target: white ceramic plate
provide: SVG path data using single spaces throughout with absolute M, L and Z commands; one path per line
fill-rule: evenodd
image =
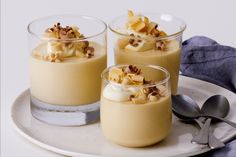
M 116 145 L 105 140 L 101 132 L 100 125 L 99 123 L 80 127 L 64 127 L 49 125 L 41 122 L 33 118 L 30 113 L 29 94 L 29 90 L 26 90 L 16 99 L 12 107 L 12 118 L 15 128 L 20 134 L 33 143 L 41 147 L 54 152 L 70 156 L 80 156 L 99 157 L 103 156 L 116 157 L 155 157 L 159 156 L 166 157 L 181 157 L 199 154 L 209 150 L 208 146 L 204 146 L 190 143 L 192 136 L 199 130 L 192 125 L 182 123 L 174 117 L 173 120 L 173 126 L 171 134 L 163 141 L 153 146 L 144 148 L 128 148 Z M 233 93 L 223 88 L 209 83 L 188 77 L 180 76 L 179 87 L 179 93 L 188 95 L 194 99 L 201 105 L 209 96 L 216 94 L 221 94 L 227 97 L 231 105 L 231 110 L 227 118 L 232 121 L 236 122 L 236 95 Z M 236 136 L 236 130 L 223 123 L 218 123 L 214 133 L 217 137 L 223 141 L 227 141 Z

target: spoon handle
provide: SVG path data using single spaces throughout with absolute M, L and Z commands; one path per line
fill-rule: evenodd
M 230 125 L 235 128 L 236 128 L 236 123 L 233 122 L 223 118 L 217 117 L 210 115 L 201 115 L 198 117 L 203 117 L 212 118 L 222 121 Z
M 210 126 L 209 131 L 208 143 L 209 142 L 208 144 L 211 149 L 216 149 L 221 148 L 225 146 L 226 145 L 214 136 L 212 128 Z
M 211 121 L 211 117 L 210 119 L 209 117 L 203 125 L 198 134 L 192 138 L 194 139 L 191 140 L 191 142 L 201 144 L 208 144 L 208 141 L 209 137 L 208 139 L 210 125 Z
M 208 139 L 208 144 L 211 149 L 217 149 L 225 146 L 226 145 L 214 136 L 212 128 L 210 126 L 209 130 Z M 202 129 L 206 118 L 201 117 L 197 119 L 193 119 L 196 121 L 194 122 L 197 122 L 200 127 L 200 129 Z

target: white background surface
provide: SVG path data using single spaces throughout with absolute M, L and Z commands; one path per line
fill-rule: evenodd
M 71 13 L 84 14 L 98 17 L 107 22 L 111 21 L 112 18 L 127 12 L 127 9 L 131 9 L 138 12 L 163 12 L 173 14 L 185 20 L 187 24 L 187 29 L 184 35 L 184 40 L 194 35 L 204 35 L 212 38 L 223 44 L 236 47 L 236 0 L 181 0 L 143 0 L 135 1 L 121 0 L 117 1 L 107 0 L 2 0 L 1 9 L 1 157 L 13 157 L 17 156 L 22 157 L 44 157 L 61 156 L 56 154 L 46 151 L 28 142 L 17 134 L 13 129 L 10 119 L 10 107 L 15 98 L 25 89 L 29 87 L 28 70 L 28 51 L 27 32 L 26 28 L 28 23 L 32 20 L 39 17 L 56 14 Z M 112 51 L 107 52 L 111 55 Z

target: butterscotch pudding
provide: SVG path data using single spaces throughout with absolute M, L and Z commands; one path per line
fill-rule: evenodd
M 158 66 L 130 65 L 122 65 L 109 68 L 104 71 L 102 75 L 103 81 L 101 99 L 101 125 L 104 136 L 110 141 L 128 147 L 142 147 L 154 144 L 162 140 L 168 136 L 171 128 L 171 94 L 169 86 L 169 73 L 164 69 Z M 149 74 L 151 73 L 156 73 L 156 76 Z
M 40 41 L 32 48 L 32 52 L 30 58 L 30 80 L 31 84 L 30 88 L 31 96 L 31 105 L 32 113 L 36 118 L 49 123 L 63 125 L 81 125 L 96 121 L 99 119 L 99 105 L 101 82 L 101 72 L 106 68 L 107 62 L 105 32 L 106 26 L 104 23 L 104 28 L 100 30 L 104 32 L 97 32 L 101 36 L 90 37 L 85 34 L 82 34 L 82 28 L 78 25 L 64 25 L 58 22 L 48 28 L 44 28 L 43 34 Z
M 156 14 L 148 14 L 146 16 L 139 14 L 135 15 L 132 11 L 128 11 L 128 18 L 123 16 L 116 19 L 110 24 L 110 29 L 114 32 L 115 36 L 114 48 L 115 56 L 115 60 L 116 64 L 145 64 L 158 65 L 163 67 L 169 71 L 171 78 L 171 88 L 172 94 L 176 94 L 177 90 L 179 70 L 182 38 L 182 34 L 185 28 L 185 24 L 180 20 L 169 15 L 163 14 L 160 15 Z

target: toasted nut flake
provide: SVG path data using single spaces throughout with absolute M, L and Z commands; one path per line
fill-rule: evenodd
M 122 84 L 125 85 L 129 85 L 130 83 L 130 79 L 127 77 L 126 77 L 122 80 Z
M 94 52 L 94 48 L 92 47 L 87 47 L 86 50 L 87 54 L 88 53 Z
M 138 41 L 139 43 L 143 41 L 141 39 L 137 39 L 137 43 Z
M 158 94 L 158 93 L 159 92 L 155 91 L 151 93 L 150 94 L 150 95 L 155 96 L 159 95 Z
M 144 22 L 139 22 L 135 25 L 134 30 L 138 32 L 142 31 L 145 27 L 146 26 Z
M 130 94 L 129 99 L 131 102 L 134 97 L 135 99 L 135 95 L 131 95 Z
M 153 29 L 150 34 L 155 37 L 159 37 L 159 31 L 157 29 Z
M 141 74 L 141 69 L 138 69 L 136 66 L 130 65 L 128 66 L 124 69 L 124 71 L 125 73 L 136 74 L 138 75 Z
M 133 43 L 135 44 L 132 44 L 132 46 L 136 47 L 140 44 L 137 43 Z
M 132 46 L 135 41 L 135 39 L 131 38 L 130 40 L 129 38 L 129 42 Z
M 157 28 L 158 25 L 156 23 L 152 22 L 150 22 L 147 29 L 147 33 L 150 34 L 153 29 Z
M 94 53 L 92 52 L 88 52 L 90 53 L 87 53 L 84 55 L 88 58 L 90 58 L 94 56 Z
M 147 88 L 143 88 L 142 91 L 142 93 L 147 94 L 149 93 L 149 89 Z
M 142 104 L 146 103 L 146 99 L 141 98 L 137 97 L 138 98 L 133 98 L 131 99 L 134 104 Z
M 112 82 L 120 83 L 123 77 L 124 77 L 124 73 L 123 73 L 122 69 L 114 67 L 115 68 L 112 68 L 109 72 L 109 80 L 114 81 Z
M 137 23 L 141 22 L 143 20 L 141 18 L 137 16 L 135 16 L 131 17 L 128 21 L 128 22 L 130 26 L 130 27 L 134 27 Z
M 148 97 L 149 101 L 154 102 L 152 101 L 157 101 L 158 100 L 158 96 L 155 96 L 151 95 L 149 96 Z
M 163 49 L 164 51 L 166 47 L 164 42 L 162 41 L 157 41 L 156 44 L 156 48 L 155 49 L 163 51 Z
M 128 73 L 126 74 L 129 79 L 132 80 L 132 77 L 136 75 L 133 73 Z
M 132 77 L 132 81 L 137 82 L 141 84 L 143 84 L 144 78 L 144 76 L 139 75 L 135 75 L 133 76 Z
M 126 25 L 127 25 L 127 27 L 137 32 L 144 33 L 148 35 L 155 36 L 153 37 L 157 37 L 161 36 L 162 37 L 167 35 L 164 31 L 160 31 L 157 29 L 158 25 L 157 23 L 153 22 L 152 22 L 148 19 L 149 18 L 145 16 L 135 15 L 134 14 L 132 11 L 128 11 L 128 21 Z
M 87 48 L 89 46 L 89 42 L 87 41 L 81 41 L 77 43 L 77 46 L 83 48 Z
M 142 40 L 140 39 L 131 38 L 134 36 L 130 35 L 131 37 L 128 42 L 129 42 L 129 44 L 135 47 L 137 47 L 138 46 L 141 41 L 142 43 Z
M 167 36 L 167 35 L 164 31 L 160 31 L 159 34 L 162 38 L 163 37 Z
M 144 22 L 146 25 L 146 27 L 149 23 L 149 20 L 145 15 L 144 18 Z
M 130 18 L 134 16 L 134 13 L 130 10 L 128 10 L 128 18 Z
M 81 35 L 79 31 L 78 32 L 79 28 L 77 26 L 73 26 L 71 27 L 73 32 L 75 33 L 76 37 L 80 37 L 80 35 Z
M 54 62 L 59 62 L 63 61 L 63 59 L 62 54 L 58 53 L 51 53 L 51 54 L 43 56 L 43 59 L 47 61 Z

